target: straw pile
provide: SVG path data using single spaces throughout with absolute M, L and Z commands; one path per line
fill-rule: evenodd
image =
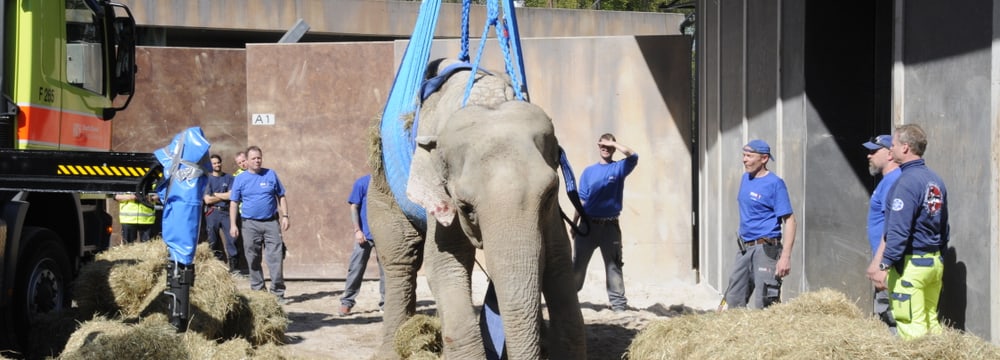
M 62 344 L 33 346 L 37 355 L 53 355 L 62 350 L 60 358 L 73 359 L 104 358 L 173 358 L 222 359 L 255 357 L 279 359 L 284 357 L 277 345 L 283 344 L 288 323 L 286 315 L 274 296 L 265 291 L 238 290 L 225 264 L 215 259 L 205 244 L 198 246 L 195 259 L 195 281 L 190 293 L 191 311 L 188 332 L 180 334 L 168 323 L 168 298 L 162 293 L 166 288 L 167 247 L 161 240 L 115 247 L 97 256 L 95 261 L 84 267 L 74 286 L 74 296 L 78 307 L 58 317 L 40 318 L 37 327 L 69 334 L 64 329 L 77 329 Z M 33 333 L 33 343 L 52 338 L 51 334 Z
M 949 329 L 940 335 L 933 335 L 910 341 L 903 341 L 890 334 L 884 324 L 873 317 L 865 315 L 841 293 L 827 289 L 805 293 L 787 303 L 776 305 L 764 310 L 739 309 L 701 315 L 688 315 L 676 318 L 652 322 L 635 337 L 625 357 L 635 360 L 662 359 L 952 359 L 1000 359 L 1000 349 L 972 335 Z
M 139 359 L 240 359 L 252 358 L 279 359 L 285 358 L 273 344 L 254 349 L 248 341 L 239 338 L 221 343 L 207 339 L 195 332 L 177 334 L 165 315 L 157 314 L 146 318 L 135 324 L 102 318 L 98 318 L 84 323 L 72 336 L 60 358 L 66 360 L 134 358 Z
M 403 359 L 411 359 L 415 360 L 428 359 L 439 359 L 441 354 L 443 345 L 441 335 L 441 323 L 439 318 L 421 314 L 416 314 L 408 320 L 397 330 L 394 342 L 394 347 L 397 354 Z

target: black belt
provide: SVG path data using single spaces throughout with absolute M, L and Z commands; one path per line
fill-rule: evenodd
M 745 241 L 744 243 L 746 247 L 766 244 L 771 245 L 778 245 L 780 242 L 780 238 L 760 238 L 760 239 Z
M 275 221 L 279 218 L 278 217 L 276 213 L 275 215 L 269 218 L 263 219 L 243 218 L 245 220 L 250 220 L 260 222 L 266 222 Z
M 221 207 L 223 206 L 211 206 L 214 208 L 221 211 L 227 211 L 229 210 L 229 206 Z
M 592 218 L 590 219 L 591 223 L 598 224 L 618 224 L 619 220 L 618 217 L 610 217 L 606 218 Z

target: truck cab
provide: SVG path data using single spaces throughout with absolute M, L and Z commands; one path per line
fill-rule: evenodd
M 136 191 L 156 161 L 151 154 L 111 153 L 112 118 L 127 107 L 134 93 L 135 75 L 135 21 L 128 7 L 106 0 L 5 0 L 0 11 L 2 41 L 0 60 L 2 67 L 0 109 L 0 291 L 0 356 L 24 356 L 33 315 L 61 310 L 70 306 L 71 283 L 83 262 L 108 246 L 111 232 L 111 218 L 106 209 L 107 194 Z

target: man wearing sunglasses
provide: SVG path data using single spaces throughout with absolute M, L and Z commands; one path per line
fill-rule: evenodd
M 876 256 L 884 234 L 886 199 L 889 190 L 899 177 L 901 173 L 899 166 L 893 159 L 891 151 L 893 138 L 889 135 L 879 135 L 862 144 L 868 151 L 867 159 L 871 176 L 882 176 L 882 180 L 877 185 L 870 198 L 867 222 L 867 232 L 871 250 L 872 260 L 876 267 L 881 258 Z M 889 304 L 888 292 L 884 289 L 874 291 L 874 313 L 884 322 L 888 325 L 891 332 L 896 334 L 896 322 L 892 315 Z

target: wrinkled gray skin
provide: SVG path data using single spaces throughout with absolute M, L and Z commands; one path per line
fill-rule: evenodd
M 423 263 L 442 323 L 445 359 L 484 359 L 484 347 L 479 328 L 479 314 L 473 306 L 470 286 L 476 248 L 484 249 L 485 264 L 495 284 L 507 339 L 508 359 L 541 359 L 541 294 L 545 296 L 551 322 L 546 331 L 546 352 L 551 359 L 585 359 L 586 349 L 583 321 L 573 280 L 570 243 L 559 213 L 558 145 L 550 118 L 536 105 L 514 100 L 513 92 L 505 78 L 480 73 L 466 109 L 460 106 L 470 72 L 462 71 L 453 76 L 440 90 L 426 100 L 421 110 L 417 149 L 412 163 L 407 197 L 428 209 L 426 239 L 405 218 L 387 186 L 383 172 L 374 174 L 368 200 L 368 217 L 386 278 L 386 299 L 383 318 L 383 340 L 377 358 L 397 358 L 392 346 L 396 329 L 415 313 L 416 273 Z

